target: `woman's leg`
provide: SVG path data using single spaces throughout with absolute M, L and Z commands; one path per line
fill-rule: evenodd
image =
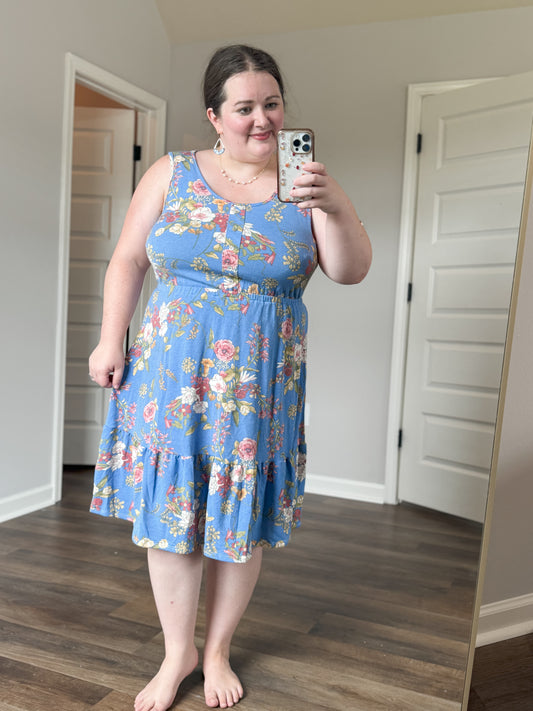
M 207 566 L 206 609 L 206 634 L 203 664 L 205 679 L 205 697 L 207 706 L 225 708 L 232 706 L 242 698 L 243 690 L 240 681 L 231 668 L 229 661 L 231 641 L 236 628 L 248 604 L 259 576 L 262 557 L 262 548 L 254 548 L 251 560 L 243 564 L 208 559 Z
M 151 582 L 155 601 L 164 636 L 165 648 L 165 657 L 158 673 L 152 680 L 137 696 L 135 702 L 135 711 L 166 711 L 172 704 L 181 681 L 193 671 L 198 662 L 198 653 L 194 643 L 194 634 L 202 572 L 203 558 L 201 550 L 186 556 L 156 549 L 148 549 L 148 560 Z

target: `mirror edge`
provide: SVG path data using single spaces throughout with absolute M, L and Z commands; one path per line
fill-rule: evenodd
M 494 437 L 488 488 L 485 521 L 479 561 L 478 577 L 474 604 L 473 617 L 468 655 L 464 689 L 461 711 L 467 711 L 468 706 L 478 627 L 488 554 L 492 519 L 503 417 L 516 313 L 528 218 L 532 198 L 533 182 L 533 128 L 532 126 L 527 163 L 524 190 L 513 280 L 505 344 Z

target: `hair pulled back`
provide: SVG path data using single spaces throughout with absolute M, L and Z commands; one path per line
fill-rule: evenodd
M 261 72 L 267 72 L 277 81 L 283 102 L 284 100 L 284 88 L 283 81 L 279 67 L 271 55 L 264 51 L 247 45 L 237 44 L 222 47 L 215 51 L 209 62 L 204 75 L 203 86 L 204 101 L 206 110 L 211 108 L 217 116 L 221 105 L 225 100 L 225 83 L 231 77 L 237 74 L 248 71 Z

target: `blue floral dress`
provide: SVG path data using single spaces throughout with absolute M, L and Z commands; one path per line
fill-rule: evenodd
M 202 177 L 193 152 L 170 154 L 173 173 L 164 207 L 147 240 L 147 252 L 159 282 L 146 309 L 143 325 L 128 353 L 121 387 L 112 393 L 96 467 L 92 512 L 132 521 L 135 544 L 187 554 L 203 546 L 204 555 L 218 560 L 243 562 L 249 559 L 254 546 L 278 547 L 287 544 L 292 527 L 299 526 L 305 474 L 304 412 L 307 311 L 300 297 L 317 264 L 316 247 L 312 233 L 310 212 L 279 201 L 275 195 L 265 203 L 234 204 L 214 194 Z

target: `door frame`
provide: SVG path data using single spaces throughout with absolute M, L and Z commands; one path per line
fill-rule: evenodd
M 154 95 L 119 77 L 71 53 L 67 53 L 65 59 L 65 75 L 62 135 L 58 271 L 54 373 L 52 463 L 53 499 L 56 503 L 61 498 L 62 488 L 66 348 L 67 338 L 68 291 L 70 248 L 71 174 L 75 87 L 76 83 L 84 85 L 137 111 L 139 119 L 138 137 L 143 147 L 138 176 L 142 175 L 153 162 L 165 152 L 166 115 L 167 101 Z
M 409 308 L 407 300 L 408 288 L 411 278 L 413 261 L 418 180 L 418 165 L 417 142 L 421 124 L 423 99 L 427 96 L 463 88 L 492 80 L 492 78 L 449 81 L 408 85 L 403 183 L 401 209 L 395 304 L 390 379 L 386 448 L 384 494 L 384 504 L 398 504 L 399 451 L 398 440 L 401 427 L 405 384 L 405 372 L 409 318 Z

